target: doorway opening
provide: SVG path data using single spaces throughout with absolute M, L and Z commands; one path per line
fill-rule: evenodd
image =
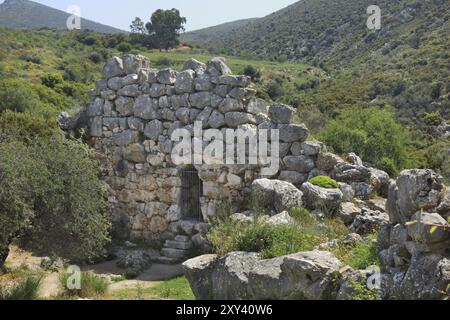
M 199 177 L 198 172 L 194 167 L 190 167 L 182 170 L 181 185 L 181 206 L 182 216 L 184 220 L 204 221 L 203 220 L 201 209 L 200 199 L 203 193 L 203 183 Z

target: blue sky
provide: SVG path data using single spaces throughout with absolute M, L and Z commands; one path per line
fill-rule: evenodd
M 298 1 L 299 0 L 124 0 L 33 0 L 35 1 L 65 11 L 69 5 L 78 5 L 81 9 L 81 13 L 82 17 L 119 28 L 128 30 L 131 21 L 134 17 L 138 16 L 148 21 L 152 12 L 160 8 L 165 9 L 178 8 L 187 19 L 186 30 L 193 30 L 201 28 L 241 19 L 264 16 Z

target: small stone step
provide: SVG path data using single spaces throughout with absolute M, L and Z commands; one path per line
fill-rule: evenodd
M 192 243 L 191 241 L 187 242 L 183 242 L 170 240 L 167 240 L 164 245 L 165 248 L 179 249 L 184 250 L 188 250 L 192 248 Z
M 166 265 L 173 265 L 178 264 L 182 261 L 179 259 L 171 258 L 163 256 L 159 256 L 161 257 L 156 257 L 152 258 L 152 262 L 154 263 Z
M 162 252 L 162 255 L 171 258 L 178 259 L 182 259 L 188 256 L 188 251 L 184 250 L 169 248 L 163 248 L 161 252 Z
M 175 237 L 175 241 L 180 242 L 189 242 L 190 240 L 191 239 L 187 236 L 182 235 L 178 235 Z

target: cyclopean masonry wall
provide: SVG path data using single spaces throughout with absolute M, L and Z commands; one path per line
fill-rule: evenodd
M 96 89 L 92 90 L 92 102 L 86 111 L 89 121 L 89 131 L 92 144 L 98 152 L 103 171 L 103 176 L 109 187 L 109 201 L 112 206 L 111 215 L 114 235 L 119 238 L 170 240 L 181 234 L 195 239 L 197 233 L 205 232 L 207 225 L 199 221 L 184 220 L 182 172 L 186 167 L 174 165 L 171 155 L 174 145 L 170 137 L 175 129 L 185 128 L 192 132 L 194 128 L 194 121 L 201 121 L 203 128 L 252 130 L 265 129 L 279 129 L 280 170 L 268 178 L 281 180 L 284 184 L 271 187 L 282 189 L 282 197 L 291 197 L 291 205 L 302 205 L 302 190 L 308 202 L 314 202 L 322 190 L 316 190 L 308 184 L 302 185 L 309 179 L 318 175 L 331 175 L 341 182 L 342 191 L 335 191 L 340 204 L 341 197 L 350 203 L 354 195 L 364 199 L 374 192 L 386 193 L 389 177 L 379 170 L 364 167 L 358 157 L 350 155 L 349 162 L 325 151 L 319 142 L 307 141 L 308 131 L 304 125 L 292 123 L 296 110 L 290 106 L 277 104 L 273 105 L 255 97 L 256 92 L 251 86 L 249 77 L 232 75 L 222 58 L 215 58 L 205 64 L 194 60 L 187 61 L 180 72 L 169 69 L 157 70 L 150 68 L 150 62 L 141 56 L 128 55 L 121 58 L 115 57 L 109 60 L 103 70 L 104 79 L 96 81 Z M 199 196 L 203 222 L 208 221 L 224 203 L 231 203 L 235 212 L 241 212 L 251 207 L 251 184 L 263 177 L 261 171 L 266 165 L 203 165 L 195 165 L 202 187 Z M 258 180 L 258 186 L 264 189 L 270 181 Z

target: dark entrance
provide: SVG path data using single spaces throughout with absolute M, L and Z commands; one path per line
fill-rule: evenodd
M 203 193 L 203 186 L 202 182 L 199 177 L 198 172 L 195 168 L 191 167 L 183 170 L 181 180 L 182 184 L 181 191 L 181 207 L 183 219 L 188 220 L 203 221 L 200 202 L 200 198 Z

